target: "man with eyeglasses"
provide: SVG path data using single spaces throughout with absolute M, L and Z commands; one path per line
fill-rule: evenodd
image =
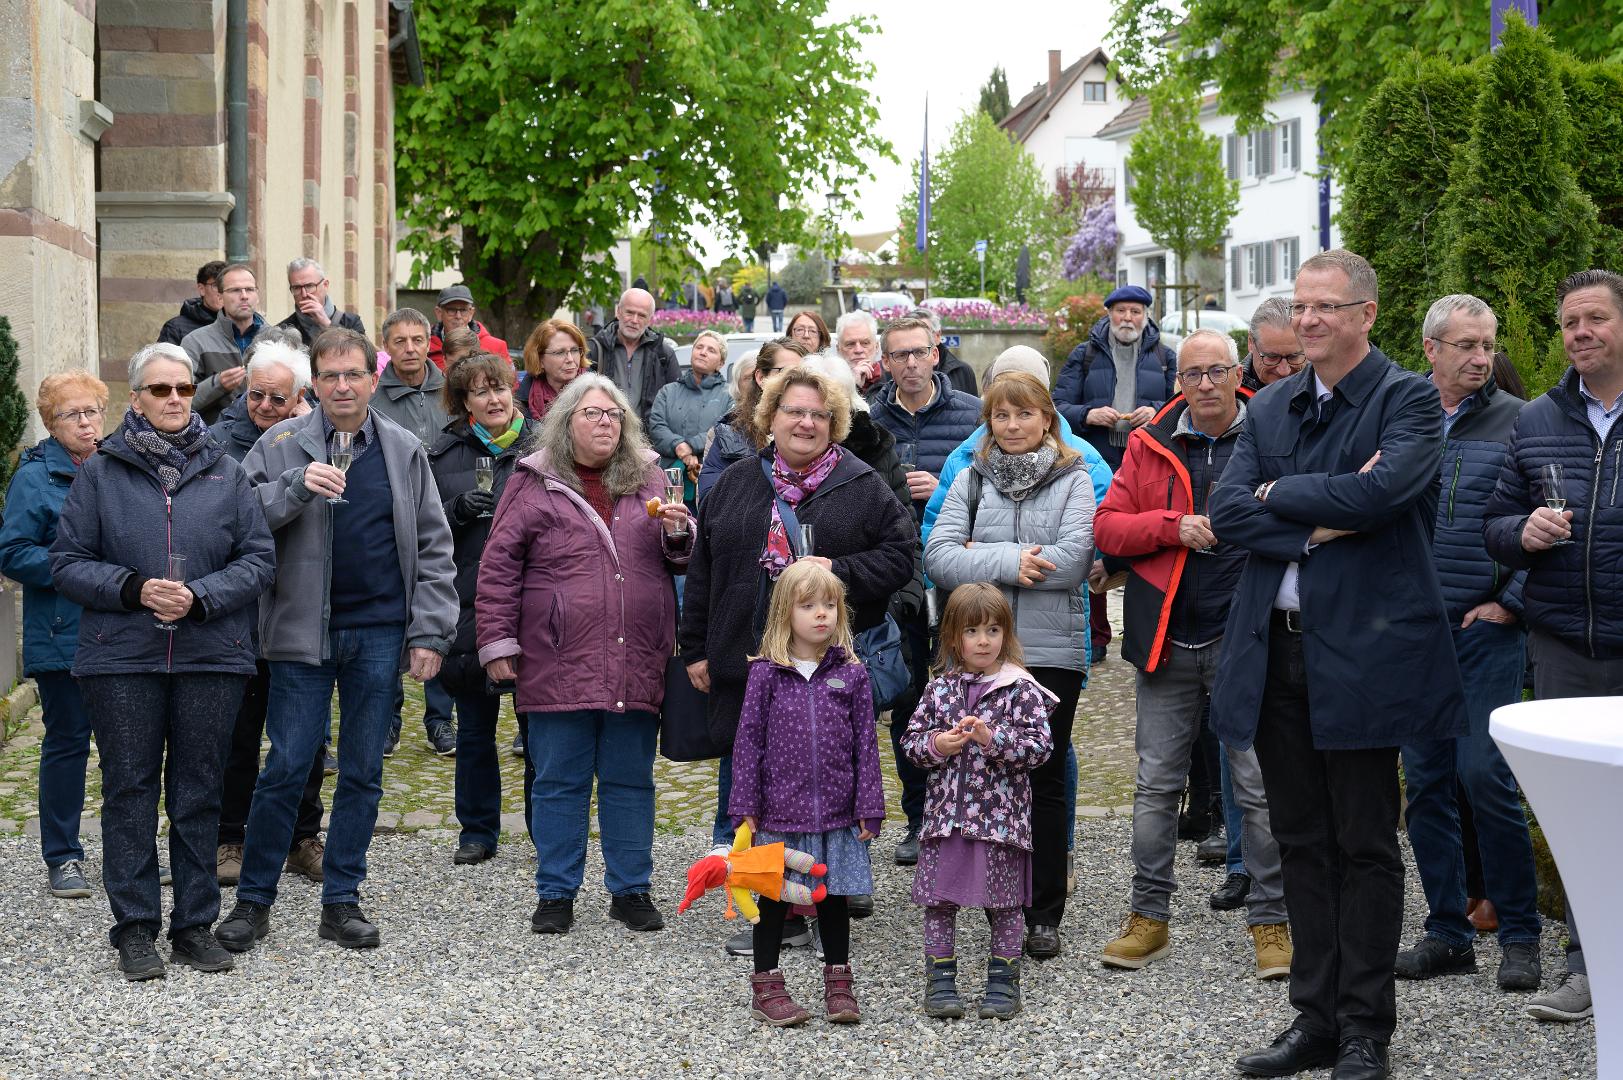
M 926 320 L 930 326 L 938 357 L 936 370 L 947 378 L 953 389 L 978 398 L 979 388 L 974 369 L 953 353 L 943 340 L 943 325 L 940 314 L 936 309 L 921 306 L 909 310 L 905 317 Z
M 1496 913 L 1502 956 L 1496 978 L 1501 990 L 1538 990 L 1541 973 L 1538 945 L 1541 930 L 1533 850 L 1516 780 L 1487 731 L 1492 709 L 1521 699 L 1525 666 L 1525 634 L 1519 618 L 1524 573 L 1510 573 L 1489 554 L 1484 541 L 1484 513 L 1502 469 L 1523 401 L 1496 387 L 1491 376 L 1497 323 L 1493 310 L 1478 297 L 1458 293 L 1434 301 L 1424 319 L 1422 345 L 1442 407 L 1446 449 L 1440 471 L 1441 489 L 1432 548 L 1450 621 L 1452 641 L 1465 686 L 1471 730 L 1464 737 L 1403 745 L 1407 829 L 1429 908 L 1422 939 L 1398 955 L 1394 971 L 1400 978 L 1419 979 L 1476 970 L 1475 931 L 1467 906 L 1465 864 L 1457 792 L 1463 788 L 1474 820 L 1487 902 Z
M 504 357 L 510 357 L 507 342 L 489 333 L 485 326 L 475 319 L 476 311 L 471 291 L 466 285 L 459 284 L 445 288 L 438 294 L 434 310 L 436 323 L 430 329 L 427 358 L 442 372 L 446 365 L 444 354 L 443 339 L 446 333 L 457 328 L 469 327 L 477 334 L 480 350 Z
M 274 425 L 250 451 L 243 465 L 256 485 L 277 545 L 278 573 L 274 588 L 261 600 L 261 649 L 271 672 L 266 724 L 270 747 L 249 811 L 236 907 L 216 930 L 222 946 L 245 952 L 268 933 L 282 866 L 293 836 L 300 792 L 328 729 L 333 689 L 339 690 L 339 770 L 324 854 L 320 936 L 347 948 L 376 947 L 380 934 L 359 908 L 366 853 L 375 827 L 392 697 L 403 669 L 422 682 L 435 676 L 454 635 L 458 609 L 450 532 L 422 444 L 415 436 L 369 407 L 378 382 L 375 349 L 363 335 L 334 327 L 315 340 L 312 363 L 319 409 Z
M 1278 1076 L 1334 1065 L 1334 1080 L 1367 1080 L 1389 1076 L 1388 1044 L 1396 1024 L 1394 966 L 1403 924 L 1403 863 L 1398 841 L 1398 746 L 1463 736 L 1468 728 L 1463 690 L 1431 549 L 1444 437 L 1436 390 L 1424 377 L 1400 368 L 1368 342 L 1378 306 L 1376 273 L 1362 257 L 1339 248 L 1306 259 L 1295 280 L 1291 319 L 1310 366 L 1257 395 L 1210 506 L 1213 536 L 1249 551 L 1228 619 L 1210 706 L 1212 729 L 1229 747 L 1254 747 L 1265 781 L 1273 832 L 1281 853 L 1293 944 L 1289 995 L 1298 1017 L 1271 1045 L 1236 1062 L 1247 1075 Z
M 353 330 L 364 335 L 366 331 L 363 320 L 355 312 L 339 311 L 329 297 L 330 283 L 323 268 L 316 260 L 302 257 L 292 260 L 287 267 L 288 285 L 296 310 L 276 325 L 297 335 L 300 343 L 307 348 L 323 330 L 335 326 Z
M 1248 337 L 1248 352 L 1243 371 L 1242 387 L 1256 391 L 1302 369 L 1306 364 L 1306 359 L 1292 325 L 1288 300 L 1282 297 L 1271 297 L 1259 305 L 1250 318 Z
M 1136 667 L 1138 765 L 1133 814 L 1131 911 L 1119 936 L 1103 948 L 1104 965 L 1136 971 L 1170 952 L 1170 898 L 1176 887 L 1173 871 L 1180 801 L 1220 657 L 1225 620 L 1247 555 L 1244 549 L 1215 541 L 1207 514 L 1209 497 L 1229 460 L 1248 415 L 1237 348 L 1229 334 L 1198 328 L 1182 341 L 1177 359 L 1181 392 L 1150 423 L 1134 429 L 1122 465 L 1095 516 L 1095 538 L 1101 552 L 1127 563 L 1122 656 Z M 1261 774 L 1254 752 L 1231 748 L 1227 752 L 1234 796 L 1242 811 L 1246 863 L 1252 884 L 1247 900 L 1257 979 L 1275 979 L 1288 975 L 1291 957 L 1278 848 L 1273 841 Z
M 196 391 L 192 406 L 207 423 L 215 422 L 224 408 L 241 395 L 246 376 L 244 362 L 246 351 L 266 321 L 256 310 L 259 297 L 254 271 L 243 263 L 227 265 L 218 276 L 222 307 L 214 322 L 190 333 L 181 341 L 181 346 L 192 361 Z
M 614 317 L 589 338 L 587 352 L 592 368 L 612 381 L 627 395 L 645 426 L 655 398 L 662 387 L 679 379 L 681 372 L 672 343 L 650 325 L 655 305 L 652 295 L 645 290 L 632 288 L 622 294 L 614 309 Z

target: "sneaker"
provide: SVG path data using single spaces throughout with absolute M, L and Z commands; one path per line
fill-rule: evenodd
M 523 757 L 525 752 L 523 731 L 521 729 L 514 737 L 511 746 L 510 751 L 513 756 L 519 757 Z
M 252 901 L 239 899 L 228 917 L 219 923 L 215 930 L 215 935 L 220 945 L 230 951 L 239 953 L 249 951 L 257 941 L 265 937 L 269 930 L 269 907 Z
M 1574 1022 L 1592 1016 L 1593 1012 L 1590 990 L 1587 974 L 1568 971 L 1555 989 L 1530 1000 L 1526 1009 L 1527 1014 L 1535 1019 L 1560 1022 Z
M 1252 879 L 1244 873 L 1229 873 L 1223 884 L 1209 896 L 1209 905 L 1212 909 L 1221 911 L 1234 910 L 1244 906 L 1252 886 Z
M 1249 929 L 1253 939 L 1256 961 L 1256 979 L 1266 980 L 1289 977 L 1293 953 L 1293 948 L 1287 923 L 1253 925 Z
M 217 972 L 232 969 L 234 962 L 231 953 L 222 947 L 208 927 L 194 926 L 176 933 L 171 942 L 171 962 L 184 965 L 203 972 Z
M 317 934 L 324 939 L 334 941 L 343 947 L 353 949 L 377 947 L 380 943 L 380 936 L 376 927 L 368 921 L 357 904 L 353 903 L 324 904 Z
M 1446 974 L 1476 971 L 1475 949 L 1471 944 L 1453 945 L 1439 937 L 1427 935 L 1415 947 L 1398 952 L 1394 965 L 1394 972 L 1397 977 L 1412 980 L 1423 980 Z
M 766 972 L 752 973 L 749 978 L 752 997 L 750 1016 L 774 1027 L 798 1026 L 810 1020 L 810 1013 L 795 1003 L 787 991 L 781 969 Z
M 398 747 L 400 736 L 400 728 L 396 725 L 391 731 L 386 741 L 383 757 L 387 759 L 394 756 Z
M 860 1009 L 853 988 L 853 971 L 849 964 L 837 965 L 825 964 L 823 973 L 825 1014 L 828 1022 L 838 1024 L 858 1023 L 861 1019 Z
M 167 864 L 160 863 L 158 868 L 159 882 L 160 886 L 172 886 L 173 882 L 171 867 Z
M 217 869 L 216 874 L 218 884 L 224 886 L 234 886 L 239 883 L 242 867 L 243 843 L 230 843 L 217 845 Z
M 1137 970 L 1170 952 L 1170 942 L 1167 922 L 1150 918 L 1135 912 L 1130 914 L 1119 937 L 1108 944 L 1102 951 L 1101 960 L 1105 965 L 1124 969 Z
M 133 926 L 123 932 L 118 944 L 118 968 L 127 981 L 141 981 L 164 977 L 166 973 L 164 962 L 156 951 L 152 934 L 143 927 Z
M 1541 981 L 1541 967 L 1537 942 L 1510 942 L 1502 946 L 1503 956 L 1496 975 L 1497 985 L 1504 991 L 1532 991 L 1538 989 Z
M 1198 863 L 1205 865 L 1221 865 L 1227 861 L 1228 842 L 1223 828 L 1219 825 L 1197 846 L 1196 857 Z
M 781 942 L 782 948 L 805 947 L 812 944 L 814 922 L 811 926 L 804 917 L 791 914 L 785 918 Z M 753 927 L 745 926 L 743 930 L 729 937 L 724 947 L 726 953 L 733 956 L 748 957 L 753 956 Z
M 902 840 L 898 842 L 894 849 L 893 856 L 895 864 L 899 866 L 912 866 L 917 864 L 920 847 L 920 826 L 909 824 Z
M 636 931 L 654 931 L 663 930 L 665 925 L 662 915 L 646 893 L 630 893 L 612 898 L 609 910 L 609 916 L 623 923 L 630 929 Z
M 540 899 L 530 919 L 531 931 L 540 934 L 565 934 L 573 924 L 573 898 L 568 898 Z
M 430 747 L 437 756 L 456 756 L 456 737 L 454 725 L 450 720 L 441 719 L 431 723 L 428 727 L 426 733 Z
M 296 842 L 284 865 L 284 871 L 294 873 L 313 883 L 319 884 L 323 881 L 324 845 L 320 837 L 308 837 Z
M 338 772 L 338 760 L 332 753 L 330 744 L 324 744 L 321 751 L 323 776 L 332 776 Z
M 49 891 L 53 897 L 79 899 L 88 898 L 92 895 L 92 891 L 83 871 L 82 863 L 77 860 L 70 860 L 48 869 Z

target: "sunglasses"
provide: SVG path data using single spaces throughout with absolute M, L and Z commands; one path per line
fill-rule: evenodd
M 161 383 L 141 385 L 137 390 L 146 392 L 157 398 L 166 398 L 174 394 L 187 399 L 193 397 L 197 389 L 196 385 L 191 383 L 175 384 Z
M 268 398 L 276 408 L 284 408 L 290 399 L 284 395 L 270 393 L 259 389 L 251 389 L 246 392 L 250 402 L 257 404 L 262 402 Z

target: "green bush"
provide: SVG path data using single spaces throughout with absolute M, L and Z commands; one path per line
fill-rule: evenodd
M 788 264 L 779 272 L 778 280 L 785 290 L 789 302 L 793 304 L 814 304 L 819 301 L 823 284 L 829 280 L 829 262 L 819 255 L 811 252 Z
M 30 402 L 18 385 L 19 364 L 16 344 L 8 317 L 0 315 L 0 506 L 2 506 L 15 464 L 15 453 L 26 429 Z
M 1055 379 L 1072 351 L 1086 341 L 1093 326 L 1104 315 L 1103 296 L 1098 293 L 1088 293 L 1080 296 L 1067 296 L 1049 317 L 1047 334 L 1044 339 L 1044 348 L 1051 362 L 1051 376 Z
M 1591 265 L 1615 269 L 1623 268 L 1623 107 L 1623 65 L 1612 63 L 1582 63 L 1563 56 L 1559 69 L 1561 81 L 1575 136 L 1568 155 L 1579 186 L 1593 200 L 1599 217 Z

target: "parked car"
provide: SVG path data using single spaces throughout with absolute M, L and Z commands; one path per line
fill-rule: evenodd
M 1249 326 L 1249 320 L 1224 310 L 1191 308 L 1186 311 L 1169 311 L 1156 321 L 1163 332 L 1184 336 L 1195 328 L 1215 329 L 1226 333 L 1233 330 L 1246 330 Z
M 722 373 L 730 386 L 736 364 L 743 359 L 756 353 L 763 344 L 780 336 L 767 333 L 735 333 L 724 335 L 727 346 L 727 357 L 723 364 Z M 676 355 L 678 363 L 684 373 L 690 368 L 691 344 L 676 346 Z
M 872 312 L 892 308 L 910 308 L 916 305 L 911 294 L 898 291 L 877 291 L 873 292 L 858 292 L 853 295 L 856 309 Z

